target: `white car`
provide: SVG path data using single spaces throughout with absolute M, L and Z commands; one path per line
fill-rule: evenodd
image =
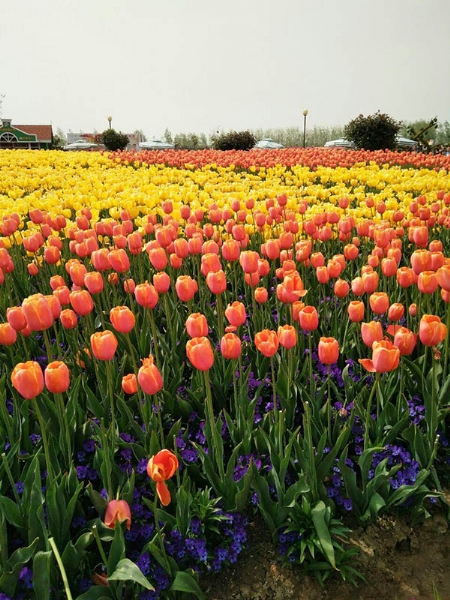
M 344 138 L 340 138 L 338 139 L 329 141 L 325 143 L 325 147 L 334 147 L 351 148 L 355 148 L 354 144 L 348 140 Z M 406 138 L 397 135 L 396 142 L 397 148 L 402 149 L 413 148 L 418 145 L 417 141 Z
M 174 145 L 160 140 L 152 140 L 148 141 L 142 142 L 139 143 L 139 148 L 141 149 L 154 150 L 165 150 L 174 149 Z
M 93 149 L 100 148 L 100 145 L 92 142 L 90 142 L 85 139 L 79 139 L 74 142 L 66 145 L 61 149 L 66 150 L 89 150 Z
M 348 140 L 344 138 L 340 138 L 338 139 L 329 141 L 324 144 L 325 147 L 334 147 L 351 148 L 355 148 L 354 144 Z
M 261 149 L 281 149 L 285 147 L 283 145 L 278 143 L 271 139 L 267 138 L 259 141 L 255 144 L 254 148 Z

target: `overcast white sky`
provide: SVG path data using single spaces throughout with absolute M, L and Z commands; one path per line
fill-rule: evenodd
M 161 136 L 166 128 L 175 133 L 204 133 L 209 136 L 216 131 L 303 126 L 302 110 L 309 109 L 307 127 L 343 125 L 360 114 L 369 115 L 380 109 L 396 119 L 410 121 L 437 116 L 440 122 L 450 119 L 450 0 L 228 0 L 221 2 L 205 0 L 0 0 L 0 95 L 4 95 L 1 115 L 19 124 L 52 124 L 55 131 L 102 131 L 108 127 L 107 115 L 111 115 L 113 128 L 128 133 L 141 128 L 148 138 Z

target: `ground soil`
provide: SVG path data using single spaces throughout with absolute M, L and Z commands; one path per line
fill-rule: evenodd
M 366 529 L 354 527 L 350 538 L 353 545 L 358 548 L 359 572 L 367 579 L 356 586 L 343 580 L 338 574 L 329 577 L 322 588 L 312 575 L 307 574 L 298 567 L 286 568 L 280 565 L 276 547 L 272 544 L 270 535 L 263 523 L 257 518 L 249 524 L 248 548 L 241 554 L 239 562 L 216 575 L 209 575 L 200 582 L 208 600 L 434 600 L 434 588 L 439 595 L 440 600 L 450 600 L 450 524 L 445 515 L 439 512 L 426 519 L 423 523 L 411 526 L 405 517 L 384 517 Z

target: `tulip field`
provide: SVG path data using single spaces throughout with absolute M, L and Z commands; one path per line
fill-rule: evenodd
M 356 549 L 349 543 L 350 522 L 366 527 L 381 516 L 402 513 L 419 522 L 438 510 L 448 513 L 450 373 L 448 329 L 450 325 L 450 156 L 292 147 L 280 150 L 115 153 L 2 150 L 0 161 L 0 600 L 144 600 L 160 598 L 205 598 L 203 580 L 238 560 L 246 546 L 249 521 L 257 515 L 269 531 L 281 562 L 314 575 L 324 586 L 330 574 L 356 584 L 362 580 Z

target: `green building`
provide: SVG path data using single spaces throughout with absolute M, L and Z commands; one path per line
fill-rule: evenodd
M 11 119 L 2 119 L 0 130 L 0 149 L 48 149 L 52 147 L 53 143 L 53 133 L 51 125 L 11 125 Z

